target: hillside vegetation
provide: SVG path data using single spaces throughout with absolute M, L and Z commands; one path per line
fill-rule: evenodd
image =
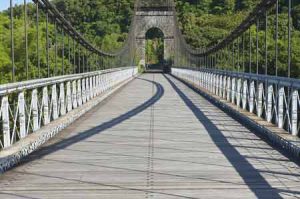
M 121 47 L 126 39 L 133 13 L 134 0 L 53 0 L 53 2 L 64 15 L 89 41 L 105 51 L 113 51 Z M 260 0 L 176 0 L 178 19 L 183 33 L 188 43 L 195 47 L 206 47 L 214 45 L 221 40 L 233 30 L 249 13 Z M 0 13 L 0 70 L 1 76 L 0 83 L 10 82 L 11 77 L 10 39 L 9 22 L 9 10 Z M 22 6 L 18 6 L 14 8 L 15 50 L 15 59 L 17 80 L 23 80 L 26 78 L 25 69 L 24 15 Z M 37 78 L 38 74 L 37 67 L 38 60 L 36 56 L 36 40 L 37 36 L 35 22 L 35 6 L 31 4 L 29 7 L 28 22 L 28 38 L 30 78 Z M 293 44 L 292 71 L 294 77 L 300 77 L 300 4 L 293 0 Z M 280 5 L 281 13 L 279 19 L 279 25 L 280 29 L 279 38 L 279 47 L 280 53 L 279 60 L 280 74 L 284 76 L 286 74 L 287 58 L 287 32 L 286 28 L 287 20 L 287 8 L 286 1 L 282 0 Z M 60 34 L 58 38 L 58 55 L 57 60 L 54 60 L 54 26 L 52 23 L 49 27 L 51 44 L 49 48 L 51 75 L 56 70 L 56 74 L 61 74 L 61 67 L 64 62 L 66 73 L 72 72 L 72 67 L 68 60 L 61 57 L 61 47 L 62 39 Z M 41 77 L 47 77 L 47 63 L 46 54 L 44 46 L 46 45 L 45 16 L 41 13 L 39 28 L 40 29 L 39 42 L 41 47 L 40 51 Z M 268 33 L 269 65 L 274 65 L 274 28 L 269 28 Z M 269 13 L 269 21 L 271 27 L 274 23 L 274 12 Z M 263 48 L 264 34 L 261 30 L 259 36 L 260 42 L 260 47 Z M 260 49 L 259 62 L 264 63 L 263 57 L 264 57 L 263 49 Z M 255 27 L 252 28 L 253 34 L 253 42 L 255 39 Z M 270 70 L 271 75 L 274 72 Z

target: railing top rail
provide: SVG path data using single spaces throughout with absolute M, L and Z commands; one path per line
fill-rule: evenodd
M 2 96 L 17 92 L 20 92 L 27 89 L 33 89 L 42 87 L 50 85 L 57 84 L 69 81 L 72 81 L 80 79 L 94 76 L 104 74 L 106 74 L 122 70 L 133 68 L 134 66 L 130 67 L 126 67 L 110 69 L 92 72 L 83 73 L 79 74 L 68 75 L 52 77 L 51 78 L 47 78 L 32 80 L 25 81 L 21 82 L 11 83 L 0 85 L 0 96 Z
M 245 79 L 254 80 L 271 83 L 276 84 L 280 86 L 284 86 L 293 88 L 300 89 L 300 81 L 299 79 L 283 77 L 273 76 L 272 75 L 258 74 L 253 73 L 237 72 L 229 71 L 216 69 L 200 68 L 196 68 L 178 67 L 174 67 L 177 68 L 191 70 L 196 70 L 201 71 L 218 74 L 219 75 L 227 75 L 233 77 L 241 78 Z

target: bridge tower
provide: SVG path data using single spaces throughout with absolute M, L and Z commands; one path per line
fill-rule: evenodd
M 141 0 L 136 3 L 135 16 L 136 23 L 135 24 L 135 31 L 137 55 L 139 60 L 144 64 L 146 56 L 146 35 L 149 30 L 153 28 L 157 28 L 157 29 L 161 30 L 164 35 L 164 61 L 170 61 L 174 55 L 175 43 L 175 24 L 176 26 L 175 19 L 175 14 L 173 1 L 169 0 Z

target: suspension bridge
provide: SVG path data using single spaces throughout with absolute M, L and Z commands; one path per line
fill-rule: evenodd
M 47 74 L 42 74 L 41 63 L 37 62 L 37 77 L 31 78 L 29 73 L 28 32 L 26 28 L 28 23 L 27 0 L 23 6 L 25 11 L 24 52 L 24 73 L 27 80 L 18 82 L 15 63 L 15 47 L 20 41 L 15 38 L 13 1 L 10 0 L 11 62 L 11 82 L 0 86 L 0 188 L 0 198 L 164 198 L 300 198 L 300 176 L 299 99 L 300 80 L 292 76 L 293 67 L 292 46 L 292 0 L 288 6 L 285 31 L 288 45 L 286 61 L 287 76 L 279 75 L 278 58 L 281 54 L 278 39 L 279 32 L 278 19 L 281 11 L 279 0 L 262 0 L 242 23 L 221 41 L 212 46 L 196 49 L 187 44 L 178 24 L 175 3 L 171 0 L 141 0 L 136 2 L 127 40 L 118 52 L 105 52 L 86 39 L 49 0 L 34 0 L 37 35 L 46 34 L 46 43 L 36 40 L 37 60 L 41 49 L 46 49 Z M 146 33 L 155 27 L 163 33 L 164 49 L 164 63 L 155 69 L 147 68 Z M 54 46 L 55 52 L 53 61 L 57 62 L 58 35 L 66 41 L 61 46 L 61 55 L 73 66 L 67 70 L 63 60 L 59 70 L 52 70 L 50 47 Z M 270 51 L 266 35 L 270 29 L 275 30 L 273 54 L 274 65 L 269 67 Z M 266 63 L 263 67 L 259 66 L 257 53 L 263 53 Z M 39 27 L 41 17 L 45 17 L 46 27 L 41 34 Z M 54 40 L 49 29 L 49 24 L 55 24 Z M 271 13 L 275 16 L 272 25 L 267 15 Z M 256 26 L 256 38 L 255 42 L 251 30 Z M 259 52 L 259 44 L 265 45 L 264 52 Z M 270 74 L 270 68 L 274 69 L 275 74 Z M 139 73 L 146 68 L 148 73 Z M 262 30 L 266 34 L 259 37 Z

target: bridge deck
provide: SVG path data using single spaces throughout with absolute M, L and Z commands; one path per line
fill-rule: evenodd
M 0 198 L 126 198 L 130 199 L 153 198 L 258 198 L 300 197 L 300 171 L 299 167 L 275 150 L 233 119 L 174 78 L 160 74 L 146 74 L 130 83 L 119 92 L 87 114 L 38 151 L 26 159 L 22 165 L 6 173 L 0 177 Z

